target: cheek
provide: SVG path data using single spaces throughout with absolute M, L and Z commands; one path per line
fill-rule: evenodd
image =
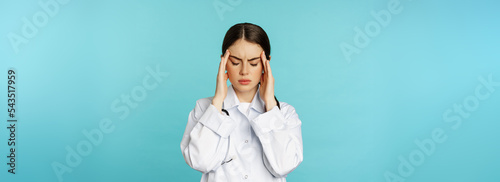
M 262 73 L 263 69 L 261 66 L 257 66 L 256 68 L 255 66 L 255 72 L 258 73 Z
M 238 74 L 237 69 L 235 68 L 231 65 L 227 65 L 226 67 L 227 73 L 230 78 L 233 77 Z
M 252 69 L 252 75 L 254 75 L 256 77 L 260 77 L 262 74 L 262 68 L 259 67 L 257 68 Z

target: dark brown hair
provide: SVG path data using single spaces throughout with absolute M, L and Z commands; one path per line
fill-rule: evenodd
M 270 58 L 271 48 L 269 39 L 266 33 L 260 26 L 250 23 L 240 23 L 232 26 L 226 33 L 223 41 L 222 48 L 222 54 L 224 54 L 227 49 L 235 42 L 240 39 L 245 40 L 249 42 L 259 44 L 265 52 L 267 60 Z

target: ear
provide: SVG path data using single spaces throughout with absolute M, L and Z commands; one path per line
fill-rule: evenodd
M 269 55 L 269 61 L 271 61 L 271 55 Z

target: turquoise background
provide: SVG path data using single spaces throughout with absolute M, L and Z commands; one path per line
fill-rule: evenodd
M 82 131 L 98 128 L 102 119 L 113 121 L 114 131 L 103 135 L 102 143 L 94 147 L 71 172 L 61 176 L 66 181 L 199 181 L 202 175 L 186 164 L 179 148 L 189 112 L 195 107 L 195 100 L 213 95 L 223 36 L 229 27 L 239 22 L 251 22 L 262 26 L 270 36 L 273 74 L 276 80 L 275 89 L 278 99 L 294 106 L 303 122 L 304 162 L 288 176 L 287 181 L 388 181 L 385 176 L 388 171 L 408 181 L 499 181 L 500 157 L 499 133 L 500 121 L 500 87 L 496 86 L 492 92 L 483 87 L 482 93 L 490 93 L 488 98 L 480 101 L 468 118 L 463 117 L 461 126 L 453 130 L 454 123 L 444 121 L 443 115 L 456 104 L 462 104 L 474 95 L 480 77 L 500 82 L 500 23 L 500 2 L 491 0 L 436 1 L 414 0 L 400 0 L 400 14 L 392 14 L 390 24 L 380 27 L 380 33 L 370 38 L 370 43 L 347 61 L 340 47 L 343 42 L 352 45 L 356 36 L 355 27 L 362 29 L 375 19 L 369 12 L 387 10 L 390 0 L 321 1 L 224 1 L 71 1 L 63 5 L 58 3 L 59 8 L 27 43 L 20 45 L 17 54 L 8 38 L 9 32 L 22 36 L 23 18 L 33 21 L 34 14 L 44 11 L 39 2 L 46 3 L 50 0 L 28 1 L 4 1 L 0 2 L 0 75 L 6 76 L 8 68 L 17 69 L 17 158 L 15 175 L 8 173 L 7 159 L 8 151 L 6 78 L 0 79 L 1 110 L 0 147 L 0 181 L 59 181 L 52 167 L 53 161 L 66 165 L 67 146 L 75 148 L 79 142 L 87 140 Z M 153 71 L 157 67 L 168 75 L 133 108 L 128 106 L 130 113 L 121 120 L 122 113 L 111 110 L 113 102 L 142 85 L 149 66 Z M 410 174 L 403 177 L 398 171 L 401 156 L 406 159 L 419 148 L 413 141 L 429 139 L 436 128 L 443 130 L 447 140 L 436 145 L 431 155 L 426 155 Z M 228 8 L 219 15 L 213 3 Z

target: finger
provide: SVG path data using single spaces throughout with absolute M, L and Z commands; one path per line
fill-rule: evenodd
M 268 71 L 268 76 L 271 77 L 272 77 L 272 72 L 270 64 L 270 63 L 269 59 L 266 63 L 268 64 L 266 64 L 267 66 L 266 65 L 267 69 L 266 71 Z
M 224 71 L 223 69 L 224 73 L 226 71 L 226 67 L 228 60 L 228 59 L 230 55 L 230 51 L 228 50 L 227 49 L 224 57 L 224 65 L 223 63 Z
M 223 58 L 222 56 L 221 61 L 219 67 L 219 72 L 220 74 L 224 74 L 226 70 L 227 58 L 228 60 L 229 54 L 229 50 L 225 50 L 227 51 L 225 52 Z
M 221 57 L 221 61 L 220 61 L 218 73 L 220 74 L 223 70 L 223 66 L 224 58 L 226 54 L 225 52 L 224 56 Z
M 264 73 L 266 73 L 266 68 L 267 70 L 266 66 L 267 68 L 266 62 L 267 60 L 265 56 L 265 52 L 264 50 L 261 54 L 261 62 L 263 66 Z

